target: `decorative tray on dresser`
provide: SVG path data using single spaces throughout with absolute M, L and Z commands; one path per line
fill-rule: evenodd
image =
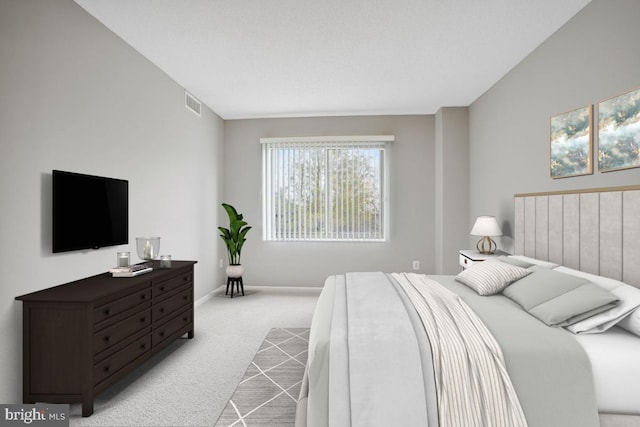
M 112 277 L 109 272 L 16 297 L 23 305 L 23 403 L 71 403 L 82 402 L 82 416 L 90 416 L 93 412 L 93 402 L 96 395 L 132 371 L 155 353 L 186 334 L 189 339 L 194 337 L 193 290 L 195 261 L 172 261 L 170 268 L 160 268 L 160 261 L 152 261 L 154 271 L 134 277 Z

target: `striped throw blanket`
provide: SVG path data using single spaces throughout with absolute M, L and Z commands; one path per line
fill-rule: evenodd
M 511 427 L 528 426 L 513 386 L 507 373 L 501 349 L 491 333 L 468 305 L 457 295 L 433 280 L 424 275 L 409 273 L 399 274 L 395 273 L 390 275 L 405 291 L 415 306 L 424 325 L 431 344 L 438 401 L 439 427 L 462 426 L 468 427 L 479 426 Z

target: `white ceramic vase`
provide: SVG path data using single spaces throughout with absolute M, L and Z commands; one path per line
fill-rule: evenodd
M 227 277 L 232 278 L 237 278 L 242 277 L 244 270 L 243 266 L 241 265 L 231 265 L 227 266 L 226 271 Z

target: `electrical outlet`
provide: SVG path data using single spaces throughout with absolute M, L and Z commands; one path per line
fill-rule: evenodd
M 419 270 L 420 268 L 420 262 L 418 260 L 414 260 L 413 263 L 413 270 Z
M 219 259 L 219 268 L 223 268 L 223 259 Z

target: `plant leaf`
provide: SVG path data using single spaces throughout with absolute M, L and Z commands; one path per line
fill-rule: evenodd
M 246 233 L 252 228 L 247 222 L 243 220 L 243 215 L 238 213 L 234 207 L 226 203 L 221 203 L 226 212 L 229 219 L 229 228 L 221 227 L 217 227 L 221 233 L 220 236 L 226 244 L 230 264 L 240 264 L 240 260 L 241 250 L 246 240 Z
M 225 210 L 226 211 L 230 221 L 231 222 L 238 219 L 238 213 L 234 207 L 228 204 L 224 203 L 222 203 L 222 205 Z

